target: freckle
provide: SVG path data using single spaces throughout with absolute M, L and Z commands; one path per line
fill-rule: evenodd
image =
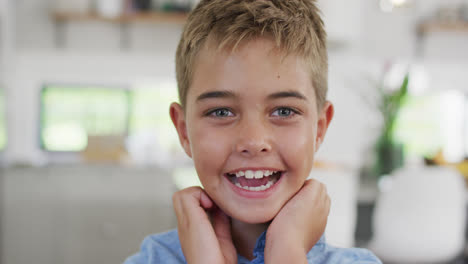
M 280 79 L 280 75 L 277 75 L 277 78 Z

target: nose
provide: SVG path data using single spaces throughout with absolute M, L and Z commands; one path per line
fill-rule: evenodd
M 268 129 L 267 125 L 259 120 L 254 120 L 248 121 L 246 120 L 239 125 L 240 129 L 238 130 L 238 134 L 235 148 L 237 152 L 243 155 L 252 156 L 268 153 L 272 150 L 271 137 L 271 129 Z

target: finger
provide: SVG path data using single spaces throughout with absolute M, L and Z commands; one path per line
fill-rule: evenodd
M 176 214 L 177 219 L 181 220 L 183 210 L 182 209 L 182 200 L 180 191 L 175 193 L 174 193 L 172 197 L 174 211 Z
M 206 191 L 201 190 L 200 193 L 200 199 L 199 197 L 200 204 L 204 209 L 208 209 L 213 208 L 214 204 L 213 202 L 205 192 Z
M 204 220 L 203 221 L 208 219 L 208 217 L 203 206 L 210 207 L 214 204 L 213 203 L 200 187 L 189 187 L 174 194 L 173 199 L 173 203 L 176 214 L 179 224 L 186 225 L 190 224 L 190 222 L 194 222 L 200 221 L 196 219 Z
M 320 182 L 314 179 L 310 179 L 305 182 L 303 186 L 297 195 L 296 194 L 297 199 L 304 201 L 306 203 L 314 202 L 318 200 L 323 199 L 324 194 L 326 194 L 326 188 L 323 183 Z
M 192 194 L 196 194 L 200 191 L 195 187 L 190 187 L 179 191 L 175 193 L 174 194 L 172 198 L 173 200 L 173 205 L 176 212 L 176 213 L 180 213 L 184 211 L 187 203 L 192 203 L 196 201 L 193 196 L 195 196 Z
M 315 179 L 310 179 L 304 182 L 303 188 L 308 189 L 314 190 L 316 194 L 317 193 L 321 193 L 324 191 L 326 191 L 326 186 L 321 182 Z
M 211 201 L 208 197 L 204 192 L 202 188 L 193 186 L 195 187 L 190 187 L 185 189 L 181 191 L 179 196 L 181 206 L 182 204 L 183 210 L 189 212 L 195 209 L 196 210 L 203 207 L 203 205 L 208 206 L 210 205 Z

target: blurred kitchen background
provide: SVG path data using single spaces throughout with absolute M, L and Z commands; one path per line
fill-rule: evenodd
M 169 104 L 177 99 L 174 58 L 176 47 L 187 15 L 197 0 L 0 0 L 0 263 L 122 263 L 127 256 L 136 253 L 145 235 L 175 228 L 176 220 L 172 211 L 171 196 L 174 191 L 198 183 L 191 161 L 182 151 L 168 115 Z M 371 249 L 387 263 L 468 263 L 466 230 L 468 159 L 468 0 L 319 0 L 328 33 L 330 65 L 329 98 L 335 104 L 336 114 L 311 176 L 326 182 L 332 199 L 332 207 L 326 234 L 329 242 L 341 247 L 359 246 Z

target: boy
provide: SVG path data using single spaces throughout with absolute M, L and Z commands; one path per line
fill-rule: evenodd
M 326 244 L 322 235 L 326 225 L 330 204 L 324 185 L 314 180 L 306 180 L 312 168 L 314 155 L 323 140 L 333 115 L 333 105 L 326 100 L 327 84 L 327 64 L 326 35 L 314 0 L 202 0 L 192 12 L 185 27 L 176 55 L 176 70 L 181 104 L 173 103 L 170 108 L 170 115 L 177 130 L 182 147 L 193 160 L 203 188 L 193 187 L 178 192 L 172 197 L 178 222 L 178 229 L 167 233 L 150 236 L 143 242 L 140 253 L 127 259 L 126 263 L 326 263 L 381 263 L 370 251 L 359 249 L 337 249 Z

